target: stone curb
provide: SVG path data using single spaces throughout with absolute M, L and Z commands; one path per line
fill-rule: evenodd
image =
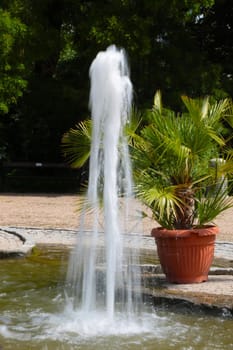
M 0 227 L 0 232 L 4 232 L 15 235 L 23 241 L 22 248 L 24 252 L 28 245 L 28 248 L 34 244 L 63 244 L 69 246 L 75 244 L 78 236 L 76 230 L 52 229 L 26 228 L 9 227 Z M 144 249 L 151 251 L 155 251 L 156 249 L 153 237 L 137 234 L 129 234 L 125 235 L 126 245 L 130 246 L 134 245 L 139 248 Z M 233 242 L 216 241 L 215 252 L 215 257 L 233 261 Z M 104 235 L 100 233 L 99 245 L 102 245 L 104 240 Z M 83 234 L 91 236 L 91 232 L 86 230 Z
M 195 284 L 180 284 L 176 285 L 167 283 L 165 277 L 162 273 L 160 266 L 152 264 L 144 264 L 142 268 L 145 289 L 145 294 L 150 295 L 158 300 L 162 299 L 171 301 L 178 300 L 188 301 L 194 305 L 204 305 L 211 308 L 216 308 L 222 312 L 226 310 L 227 315 L 233 317 L 233 268 L 229 266 L 219 267 L 212 267 L 209 276 L 208 282 Z M 78 237 L 76 230 L 69 230 L 25 228 L 5 227 L 0 227 L 0 232 L 5 232 L 6 234 L 15 235 L 22 243 L 20 249 L 13 250 L 10 254 L 23 255 L 28 254 L 36 244 L 61 245 L 71 248 L 76 242 Z M 156 250 L 153 237 L 135 234 L 125 235 L 125 242 L 130 246 L 142 248 L 145 253 L 152 255 L 156 254 Z M 233 263 L 233 243 L 216 241 L 215 259 L 220 259 L 229 263 Z M 104 245 L 104 235 L 100 234 L 99 244 Z M 82 233 L 91 239 L 91 231 Z M 9 251 L 4 253 L 9 255 Z

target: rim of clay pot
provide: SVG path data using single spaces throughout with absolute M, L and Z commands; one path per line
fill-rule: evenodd
M 151 235 L 152 236 L 156 238 L 161 237 L 188 237 L 193 235 L 200 236 L 206 236 L 215 235 L 219 233 L 219 227 L 214 225 L 207 225 L 200 228 L 196 227 L 188 229 L 168 229 L 161 227 L 152 228 Z

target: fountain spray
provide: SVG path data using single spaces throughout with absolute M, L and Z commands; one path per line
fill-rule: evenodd
M 139 274 L 136 270 L 138 265 L 137 256 L 133 247 L 125 249 L 124 242 L 125 233 L 129 230 L 127 225 L 129 221 L 128 217 L 130 202 L 133 198 L 131 168 L 127 140 L 124 131 L 130 117 L 132 98 L 132 86 L 129 76 L 129 70 L 124 50 L 118 50 L 115 46 L 111 46 L 105 51 L 99 52 L 90 67 L 90 78 L 91 84 L 89 105 L 91 110 L 92 124 L 92 138 L 87 197 L 88 207 L 92 209 L 93 217 L 93 223 L 91 235 L 86 235 L 83 226 L 79 232 L 76 250 L 72 255 L 69 267 L 68 280 L 72 286 L 75 304 L 82 308 L 85 314 L 104 307 L 108 317 L 113 318 L 116 310 L 122 309 L 131 315 L 134 309 L 138 309 L 139 298 L 135 298 L 133 290 L 136 284 L 140 289 Z M 100 212 L 103 211 L 103 235 L 99 227 Z M 97 249 L 101 239 L 105 242 L 103 249 Z

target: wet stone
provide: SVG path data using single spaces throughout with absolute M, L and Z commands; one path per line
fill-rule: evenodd
M 185 302 L 187 301 L 193 305 L 198 306 L 202 306 L 219 309 L 222 313 L 225 309 L 229 314 L 233 315 L 233 268 L 232 264 L 233 256 L 233 244 L 230 242 L 216 242 L 215 257 L 213 266 L 210 272 L 208 281 L 203 283 L 191 284 L 171 284 L 167 282 L 162 272 L 160 265 L 154 262 L 141 265 L 142 280 L 144 288 L 144 294 L 152 297 L 156 300 L 168 300 L 175 303 L 181 300 Z M 75 245 L 78 239 L 77 231 L 73 230 L 60 230 L 46 229 L 24 228 L 2 227 L 0 230 L 0 257 L 17 256 L 21 256 L 29 253 L 34 245 L 56 245 L 62 247 L 68 247 L 69 249 Z M 140 246 L 147 259 L 147 260 L 156 261 L 156 250 L 154 240 L 148 236 L 140 236 L 138 240 L 135 234 L 133 238 L 129 234 L 128 241 L 128 245 L 137 244 L 140 242 Z M 99 244 L 104 245 L 104 237 L 102 233 Z M 91 239 L 91 233 L 86 231 L 86 235 Z
M 29 254 L 34 245 L 30 240 L 26 240 L 24 237 L 17 233 L 13 231 L 11 231 L 0 229 L 0 258 L 23 256 Z

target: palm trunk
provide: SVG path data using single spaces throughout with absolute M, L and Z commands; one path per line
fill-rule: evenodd
M 177 189 L 176 194 L 176 195 L 179 199 L 180 204 L 176 208 L 175 213 L 176 211 L 176 216 L 174 224 L 175 229 L 190 229 L 193 225 L 195 207 L 194 194 L 192 189 L 188 187 L 189 188 L 185 188 Z

